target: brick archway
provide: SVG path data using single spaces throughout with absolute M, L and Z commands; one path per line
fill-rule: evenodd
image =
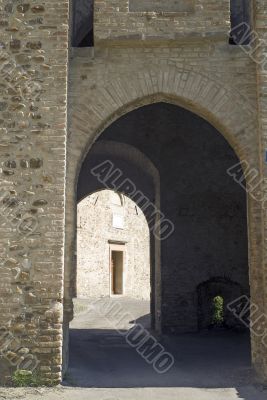
M 113 73 L 108 79 L 98 79 L 99 76 L 95 70 L 95 83 L 85 91 L 77 86 L 74 93 L 70 96 L 70 107 L 71 111 L 70 128 L 68 139 L 67 166 L 67 172 L 65 262 L 65 313 L 71 315 L 71 299 L 69 295 L 69 272 L 72 264 L 73 254 L 73 245 L 75 237 L 75 208 L 77 179 L 82 162 L 96 139 L 100 136 L 104 129 L 121 116 L 133 110 L 142 106 L 159 102 L 170 103 L 186 109 L 205 119 L 221 133 L 235 151 L 240 160 L 246 160 L 251 168 L 259 169 L 259 145 L 257 125 L 255 119 L 255 111 L 249 101 L 235 90 L 196 72 L 169 67 L 164 69 L 154 68 L 150 70 L 131 75 L 119 70 Z M 251 283 L 251 294 L 252 300 L 258 298 L 259 289 L 263 291 L 263 269 L 258 267 L 261 263 L 262 225 L 262 208 L 260 203 L 254 200 L 248 195 L 247 199 L 248 205 L 249 256 Z M 263 358 L 259 355 L 262 348 L 261 340 L 252 334 L 252 351 L 254 364 L 259 364 Z M 74 94 L 83 93 L 79 96 Z
M 193 112 L 205 119 L 220 131 L 233 148 L 240 159 L 252 160 L 258 149 L 254 149 L 257 136 L 257 124 L 255 118 L 255 109 L 245 96 L 232 89 L 204 75 L 188 70 L 179 70 L 175 68 L 167 68 L 163 70 L 154 69 L 146 72 L 141 72 L 133 76 L 126 73 L 110 77 L 109 81 L 96 84 L 92 86 L 78 98 L 70 95 L 70 126 L 68 148 L 70 157 L 78 151 L 82 152 L 76 160 L 77 169 L 93 143 L 105 128 L 121 116 L 134 109 L 149 104 L 156 103 L 161 101 L 177 105 Z
M 92 167 L 107 160 L 117 167 L 121 166 L 119 160 L 126 162 L 129 166 L 129 170 L 125 171 L 122 166 L 121 172 L 125 173 L 124 177 L 130 178 L 131 182 L 136 182 L 136 177 L 131 177 L 132 170 L 138 170 L 147 177 L 142 181 L 138 180 L 137 190 L 133 193 L 129 193 L 128 197 L 138 206 L 138 200 L 145 216 L 150 232 L 150 251 L 151 289 L 153 293 L 151 300 L 151 304 L 152 324 L 158 332 L 161 329 L 160 320 L 161 298 L 160 292 L 155 293 L 154 287 L 161 287 L 160 262 L 161 247 L 159 237 L 153 233 L 153 226 L 156 226 L 159 219 L 158 213 L 154 210 L 160 210 L 160 175 L 158 170 L 148 157 L 136 148 L 128 144 L 118 142 L 101 140 L 96 142 L 86 158 L 78 182 L 77 203 L 85 197 L 99 190 L 108 189 L 113 190 L 112 184 L 107 181 L 104 185 L 96 179 L 88 179 L 88 177 L 94 178 L 90 171 Z M 72 263 L 72 272 L 70 281 L 72 285 L 72 292 L 76 294 L 76 289 L 73 284 L 76 266 Z M 141 197 L 137 194 L 140 189 Z M 150 206 L 148 205 L 151 200 Z

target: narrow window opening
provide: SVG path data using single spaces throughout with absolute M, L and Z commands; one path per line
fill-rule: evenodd
M 230 0 L 230 11 L 231 27 L 229 40 L 229 44 L 234 45 L 247 45 L 251 42 L 252 38 L 251 21 L 251 7 L 250 0 Z
M 72 47 L 94 47 L 93 17 L 94 5 L 94 0 L 75 0 L 73 3 L 73 18 Z

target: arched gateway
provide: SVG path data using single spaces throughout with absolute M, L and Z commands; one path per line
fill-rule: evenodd
M 30 0 L 26 3 L 5 1 L 2 8 L 0 132 L 1 176 L 0 184 L 1 250 L 0 327 L 1 335 L 0 380 L 8 382 L 16 369 L 37 367 L 46 383 L 61 382 L 67 362 L 68 325 L 73 313 L 72 300 L 75 294 L 76 209 L 79 177 L 83 175 L 85 165 L 97 159 L 92 156 L 97 146 L 103 146 L 102 158 L 111 157 L 134 178 L 142 177 L 147 194 L 152 193 L 151 203 L 155 218 L 173 219 L 176 232 L 180 232 L 181 242 L 173 235 L 169 241 L 153 236 L 152 286 L 151 300 L 155 330 L 179 330 L 179 320 L 188 322 L 192 331 L 198 324 L 198 316 L 206 314 L 207 307 L 214 311 L 215 304 L 223 305 L 216 315 L 228 316 L 228 311 L 242 319 L 242 310 L 247 315 L 252 307 L 250 329 L 252 364 L 263 382 L 267 378 L 266 313 L 267 298 L 266 245 L 266 83 L 267 29 L 265 0 L 235 2 L 207 0 L 162 1 L 116 0 L 79 1 L 72 7 L 74 1 L 38 2 Z M 200 220 L 207 229 L 202 236 L 222 245 L 208 248 L 202 270 L 189 256 L 192 249 L 203 254 L 203 246 L 199 246 L 200 233 L 191 228 Z M 249 31 L 253 31 L 253 42 L 238 43 L 234 35 Z M 188 284 L 181 297 L 176 275 L 184 272 Z M 168 160 L 173 160 L 176 181 L 163 182 L 170 170 L 166 166 Z M 228 228 L 238 215 L 241 219 L 240 241 L 236 238 L 237 230 Z M 242 241 L 241 258 L 230 257 L 223 263 L 230 250 L 239 246 Z M 180 257 L 165 264 L 166 255 L 178 248 Z M 211 203 L 192 200 L 204 198 L 203 192 L 213 194 Z M 236 268 L 243 273 L 242 264 L 247 267 L 245 280 L 235 275 Z M 233 300 L 229 283 L 241 297 Z M 168 279 L 175 283 L 171 295 L 166 284 Z M 195 269 L 191 275 L 186 274 L 189 261 Z M 202 197 L 193 191 L 203 183 Z M 227 189 L 226 180 L 231 188 L 226 196 L 218 195 Z M 239 193 L 241 201 L 233 201 L 232 193 Z M 209 221 L 219 226 L 209 232 Z M 167 157 L 165 145 L 173 154 Z M 226 311 L 226 298 L 232 299 Z M 213 179 L 219 170 L 220 180 Z M 187 222 L 180 226 L 180 218 Z M 178 171 L 187 171 L 183 177 Z M 169 193 L 170 204 L 165 201 Z M 227 251 L 222 250 L 227 242 Z

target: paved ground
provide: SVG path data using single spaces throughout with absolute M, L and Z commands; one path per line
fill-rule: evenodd
M 125 337 L 115 329 L 120 328 L 125 333 L 132 327 L 135 320 L 142 323 L 147 329 L 150 325 L 149 316 L 149 303 L 120 298 L 115 300 L 104 299 L 94 302 L 90 300 L 76 302 L 77 315 L 71 325 L 70 348 L 70 366 L 67 380 L 73 385 L 84 387 L 119 387 L 123 388 L 128 387 L 229 387 L 246 384 L 253 381 L 251 374 L 249 339 L 248 335 L 222 331 L 216 332 L 205 332 L 201 334 L 189 334 L 169 337 L 164 335 L 160 341 L 165 350 L 174 356 L 175 362 L 172 368 L 164 374 L 157 374 L 152 365 L 147 363 L 126 341 Z
M 122 389 L 71 388 L 37 389 L 28 390 L 22 389 L 0 389 L 0 400 L 13 400 L 17 399 L 34 400 L 118 400 L 146 400 L 150 399 L 157 400 L 267 400 L 267 391 L 263 391 L 249 386 L 250 387 L 234 388 L 202 389 L 192 388 L 144 388 Z
M 151 398 L 158 400 L 176 399 L 181 400 L 267 400 L 267 390 L 256 384 L 250 368 L 249 355 L 249 341 L 247 335 L 224 332 L 203 333 L 199 335 L 180 335 L 176 337 L 163 337 L 160 341 L 164 348 L 174 356 L 175 362 L 172 368 L 164 374 L 159 374 L 138 354 L 136 350 L 126 343 L 125 333 L 133 327 L 134 320 L 149 328 L 149 303 L 123 299 L 107 301 L 103 299 L 97 302 L 92 299 L 76 302 L 76 316 L 71 325 L 70 362 L 70 368 L 63 386 L 51 389 L 0 389 L 0 400 L 17 398 L 31 400 L 35 399 L 52 400 L 64 399 L 69 400 L 76 398 L 80 400 L 141 400 Z M 124 335 L 120 334 L 115 328 L 120 328 Z

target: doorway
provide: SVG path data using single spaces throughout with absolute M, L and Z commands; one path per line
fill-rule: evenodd
M 110 245 L 110 275 L 111 291 L 111 295 L 123 295 L 123 290 L 124 286 L 123 282 L 124 272 L 124 266 L 125 250 L 123 245 Z

